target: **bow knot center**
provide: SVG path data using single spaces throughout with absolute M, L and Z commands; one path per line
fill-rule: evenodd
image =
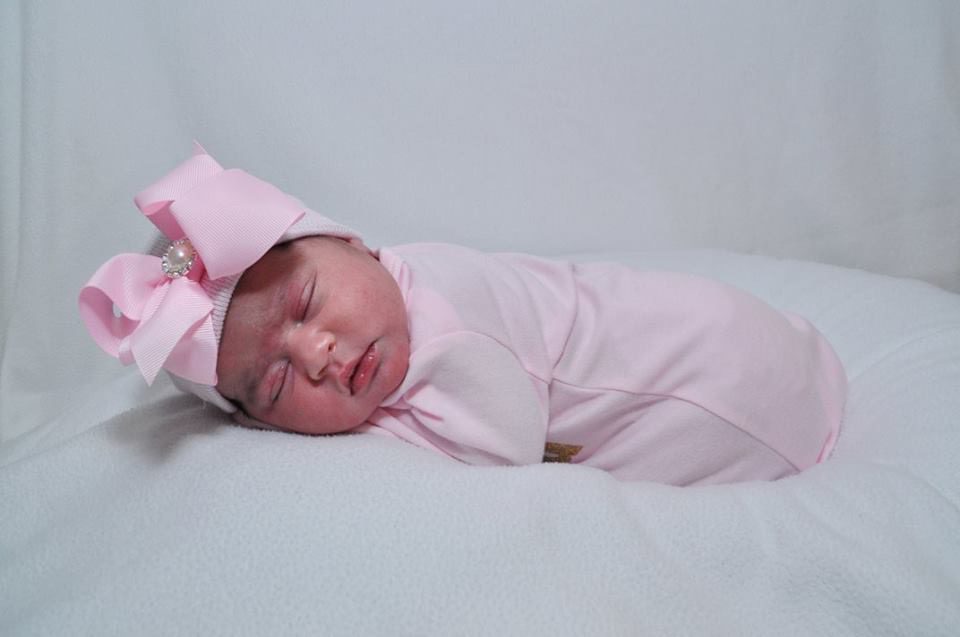
M 181 277 L 189 273 L 191 269 L 194 265 L 197 257 L 196 251 L 188 239 L 184 238 L 173 242 L 161 258 L 161 269 L 168 278 L 175 279 Z

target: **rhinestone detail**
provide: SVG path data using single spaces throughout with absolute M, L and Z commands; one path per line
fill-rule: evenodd
M 161 258 L 161 267 L 165 275 L 170 278 L 178 278 L 187 274 L 193 266 L 196 259 L 196 252 L 189 240 L 185 239 L 174 241 Z

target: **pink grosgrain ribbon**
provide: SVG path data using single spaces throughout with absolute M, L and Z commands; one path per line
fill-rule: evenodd
M 139 254 L 119 254 L 102 265 L 82 289 L 79 298 L 80 314 L 90 334 L 102 349 L 126 365 L 135 362 L 149 385 L 162 368 L 189 381 L 215 386 L 218 343 L 212 322 L 213 303 L 199 282 L 203 276 L 213 279 L 239 274 L 258 260 L 278 241 L 285 231 L 305 214 L 302 203 L 267 183 L 240 170 L 225 170 L 196 143 L 193 156 L 134 197 L 137 206 L 169 240 L 188 238 L 198 256 L 187 275 L 172 279 L 161 270 L 161 257 Z

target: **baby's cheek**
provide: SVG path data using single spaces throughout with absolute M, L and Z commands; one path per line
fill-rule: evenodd
M 392 393 L 402 382 L 408 371 L 410 363 L 410 354 L 409 341 L 397 348 L 396 356 L 391 362 L 395 368 L 392 370 L 390 387 L 387 393 Z

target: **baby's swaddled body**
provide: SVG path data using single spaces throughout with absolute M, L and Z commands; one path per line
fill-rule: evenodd
M 836 439 L 846 393 L 843 367 L 826 341 L 806 320 L 776 310 L 742 291 L 710 280 L 676 273 L 638 271 L 616 263 L 577 264 L 514 254 L 490 254 L 445 244 L 412 244 L 380 250 L 380 260 L 400 286 L 409 319 L 411 350 L 409 369 L 401 385 L 359 430 L 392 436 L 476 465 L 532 464 L 545 460 L 577 463 L 601 468 L 624 480 L 648 480 L 681 485 L 779 478 L 809 467 L 827 456 Z
M 149 384 L 163 368 L 180 387 L 245 422 L 310 434 L 366 431 L 398 438 L 475 465 L 520 465 L 549 461 L 574 462 L 603 469 L 622 479 L 656 481 L 679 485 L 777 478 L 805 469 L 827 456 L 836 440 L 847 387 L 841 364 L 822 336 L 806 320 L 777 311 L 752 296 L 722 284 L 681 274 L 637 271 L 614 263 L 575 264 L 516 254 L 490 254 L 446 244 L 413 244 L 370 252 L 356 232 L 311 210 L 276 187 L 238 169 L 225 170 L 198 144 L 189 158 L 135 196 L 136 205 L 170 243 L 161 256 L 125 253 L 104 262 L 77 297 L 81 316 L 96 344 L 126 365 L 135 364 Z

